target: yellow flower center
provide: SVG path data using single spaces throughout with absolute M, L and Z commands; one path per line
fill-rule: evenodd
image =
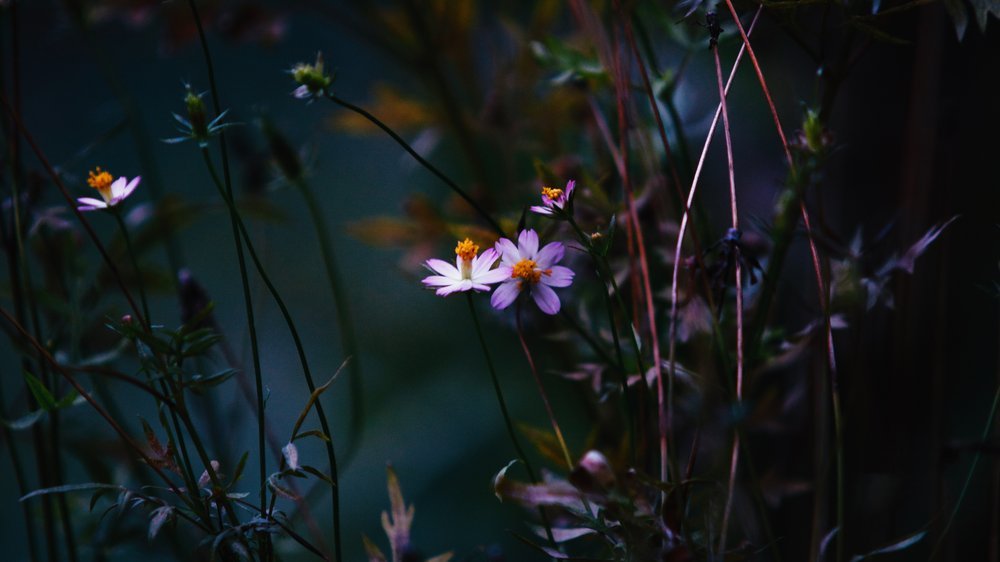
M 110 173 L 98 167 L 94 170 L 89 172 L 87 182 L 89 186 L 97 190 L 106 201 L 109 201 L 111 197 L 110 187 L 114 180 Z
M 522 279 L 522 282 L 527 281 L 533 284 L 539 282 L 540 279 L 543 272 L 535 268 L 536 262 L 530 259 L 523 259 L 513 266 L 511 277 Z
M 475 244 L 468 238 L 457 243 L 455 250 L 456 255 L 460 256 L 463 261 L 470 261 L 478 254 L 479 246 Z
M 542 195 L 552 200 L 556 200 L 563 196 L 563 190 L 558 188 L 547 187 L 543 187 L 541 191 Z

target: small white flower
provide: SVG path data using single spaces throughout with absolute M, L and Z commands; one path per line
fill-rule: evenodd
M 112 175 L 98 167 L 95 171 L 91 171 L 87 181 L 88 185 L 99 192 L 103 200 L 87 197 L 78 198 L 79 205 L 77 210 L 88 211 L 111 208 L 131 195 L 141 180 L 140 175 L 130 181 L 124 176 L 112 181 Z
M 479 247 L 467 238 L 458 243 L 455 250 L 456 256 L 456 262 L 454 266 L 449 263 L 439 259 L 429 259 L 424 264 L 438 275 L 427 276 L 421 281 L 429 288 L 436 288 L 437 296 L 446 296 L 455 292 L 474 291 L 488 291 L 490 284 L 499 282 L 509 276 L 509 272 L 490 269 L 500 256 L 494 248 L 489 248 L 481 255 L 477 255 Z

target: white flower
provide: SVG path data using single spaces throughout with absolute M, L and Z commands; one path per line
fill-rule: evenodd
M 103 200 L 87 197 L 78 198 L 79 203 L 78 210 L 83 211 L 89 211 L 113 207 L 131 195 L 141 180 L 140 175 L 130 181 L 124 176 L 112 181 L 112 175 L 99 167 L 90 172 L 87 183 L 99 192 Z
M 456 262 L 454 266 L 447 262 L 437 259 L 429 259 L 424 264 L 438 275 L 427 276 L 421 281 L 429 288 L 436 288 L 437 296 L 446 296 L 455 292 L 474 291 L 488 291 L 490 284 L 496 283 L 506 278 L 510 273 L 490 269 L 500 256 L 494 248 L 487 249 L 482 255 L 477 256 L 479 246 L 474 244 L 470 239 L 458 242 L 455 250 L 456 256 Z

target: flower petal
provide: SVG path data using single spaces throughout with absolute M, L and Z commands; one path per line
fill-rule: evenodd
M 472 282 L 469 280 L 464 280 L 449 286 L 442 287 L 435 292 L 439 296 L 447 296 L 455 292 L 469 291 L 472 287 Z
M 496 309 L 500 310 L 506 308 L 515 301 L 520 292 L 520 283 L 516 280 L 499 285 L 493 293 L 491 297 L 491 306 Z
M 557 294 L 548 286 L 540 283 L 532 286 L 532 298 L 538 306 L 541 311 L 552 316 L 560 311 L 561 304 Z
M 105 208 L 108 206 L 106 202 L 102 200 L 97 199 L 88 197 L 82 197 L 77 199 L 78 203 L 88 206 L 98 208 Z
M 569 180 L 566 185 L 566 187 L 564 191 L 565 199 L 568 200 L 573 192 L 575 188 L 575 180 Z
M 521 260 L 521 255 L 517 247 L 508 238 L 500 238 L 497 242 L 495 246 L 496 251 L 500 253 L 501 257 L 502 263 L 506 265 L 512 266 Z
M 561 261 L 564 255 L 565 249 L 564 245 L 559 242 L 552 242 L 543 247 L 537 254 L 535 258 L 537 268 L 544 270 Z
M 551 274 L 545 274 L 541 277 L 540 282 L 551 287 L 567 287 L 571 285 L 575 274 L 571 269 L 563 266 L 554 266 L 550 268 Z
M 471 277 L 476 278 L 488 271 L 497 260 L 499 256 L 494 248 L 489 248 L 481 254 L 473 259 Z
M 501 266 L 499 268 L 484 272 L 480 274 L 474 274 L 473 277 L 474 282 L 478 283 L 489 284 L 500 282 L 511 278 L 512 274 L 512 268 L 509 266 Z
M 422 281 L 422 283 L 430 287 L 436 287 L 450 285 L 454 284 L 458 281 L 444 276 L 435 275 L 426 277 Z
M 538 249 L 539 240 L 536 232 L 531 229 L 527 229 L 520 232 L 518 239 L 518 248 L 521 254 L 521 258 L 534 259 Z
M 440 274 L 457 281 L 463 279 L 458 269 L 451 264 L 442 260 L 433 258 L 426 261 L 425 265 L 433 271 Z
M 136 188 L 141 180 L 141 176 L 137 176 L 126 185 L 122 193 L 117 197 L 119 201 L 123 200 L 131 195 L 131 194 Z
M 542 215 L 553 215 L 552 211 L 547 207 L 539 206 L 531 206 L 530 209 L 534 213 Z

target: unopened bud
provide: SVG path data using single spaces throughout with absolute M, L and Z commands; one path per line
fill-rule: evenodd
M 208 124 L 204 102 L 198 94 L 196 94 L 189 88 L 185 97 L 185 103 L 188 113 L 188 117 L 191 127 L 192 135 L 197 138 L 204 138 L 208 136 Z

